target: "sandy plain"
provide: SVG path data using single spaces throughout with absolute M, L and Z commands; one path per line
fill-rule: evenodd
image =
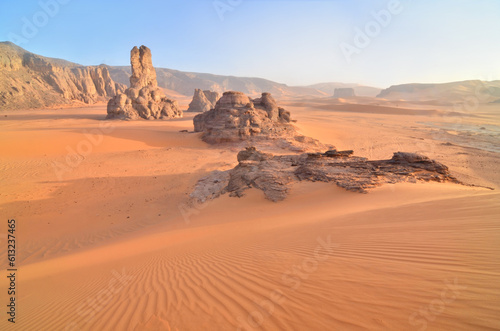
M 202 205 L 189 203 L 189 194 L 197 180 L 212 171 L 234 168 L 238 150 L 206 145 L 193 130 L 193 113 L 172 121 L 104 121 L 105 105 L 79 108 L 3 112 L 0 121 L 0 204 L 2 219 L 15 218 L 17 222 L 18 303 L 16 325 L 7 322 L 3 311 L 0 330 L 492 330 L 500 329 L 500 170 L 498 106 L 483 105 L 473 111 L 458 112 L 450 107 L 415 103 L 370 101 L 364 98 L 345 100 L 303 98 L 278 101 L 293 115 L 301 132 L 342 149 L 353 149 L 356 155 L 377 159 L 390 158 L 395 151 L 420 152 L 447 165 L 455 176 L 471 186 L 431 183 L 385 185 L 366 194 L 348 192 L 331 184 L 305 183 L 295 186 L 286 201 L 275 203 L 265 200 L 261 191 L 253 190 L 243 198 L 223 197 Z M 7 267 L 6 250 L 2 250 L 0 258 L 3 275 Z M 0 230 L 2 246 L 6 242 L 7 224 Z M 1 281 L 0 292 L 4 299 L 8 282 Z M 190 100 L 180 100 L 184 108 Z

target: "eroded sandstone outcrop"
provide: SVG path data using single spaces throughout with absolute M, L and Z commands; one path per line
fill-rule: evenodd
M 67 104 L 76 101 L 92 104 L 101 101 L 106 101 L 125 90 L 126 86 L 116 83 L 111 79 L 108 67 L 103 65 L 99 66 L 83 66 L 62 60 L 43 57 L 29 52 L 9 42 L 0 43 L 0 109 L 33 108 Z
M 285 199 L 294 184 L 301 181 L 324 182 L 331 182 L 349 191 L 364 193 L 371 189 L 387 183 L 391 183 L 427 181 L 461 183 L 450 174 L 446 166 L 425 156 L 419 154 L 398 152 L 389 160 L 370 161 L 365 158 L 352 156 L 353 151 L 341 151 L 331 150 L 324 153 L 306 153 L 298 155 L 275 155 L 263 152 L 251 147 L 240 152 L 237 157 L 239 164 L 233 169 L 226 171 L 216 171 L 201 179 L 197 184 L 191 196 L 195 201 L 202 202 L 216 198 L 223 194 L 228 193 L 232 196 L 239 197 L 243 196 L 245 191 L 251 188 L 256 188 L 263 191 L 267 199 L 277 202 Z
M 209 144 L 232 143 L 239 143 L 256 145 L 261 148 L 272 146 L 296 151 L 315 150 L 323 150 L 327 147 L 314 139 L 298 134 L 292 122 L 290 113 L 277 105 L 270 93 L 262 93 L 262 97 L 253 100 L 243 93 L 231 91 L 223 94 L 212 110 L 196 115 L 193 120 L 195 132 L 203 132 L 202 139 Z
M 131 60 L 132 74 L 130 78 L 130 87 L 122 94 L 120 94 L 109 100 L 107 108 L 107 119 L 123 119 L 132 120 L 141 118 L 146 119 L 168 119 L 182 117 L 182 112 L 179 108 L 177 102 L 166 97 L 161 88 L 158 87 L 155 70 L 152 64 L 152 57 L 150 49 L 145 46 L 139 48 L 135 47 L 131 50 Z
M 220 97 L 218 92 L 215 92 L 208 90 L 195 89 L 194 95 L 192 100 L 187 111 L 190 112 L 205 112 L 210 110 L 214 108 L 216 104 Z

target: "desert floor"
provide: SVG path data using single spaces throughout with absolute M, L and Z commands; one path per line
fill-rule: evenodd
M 0 207 L 3 221 L 0 227 L 2 281 L 0 287 L 2 311 L 1 330 L 409 330 L 500 330 L 500 193 L 499 106 L 482 106 L 470 112 L 457 112 L 434 105 L 386 104 L 325 99 L 280 101 L 293 115 L 301 132 L 342 149 L 355 149 L 355 154 L 373 159 L 390 158 L 395 151 L 419 152 L 446 164 L 458 179 L 477 186 L 431 183 L 385 185 L 366 194 L 351 193 L 330 184 L 308 182 L 294 187 L 290 198 L 276 204 L 264 199 L 261 191 L 253 190 L 243 198 L 223 197 L 202 205 L 189 203 L 189 195 L 196 181 L 214 169 L 224 170 L 235 167 L 237 150 L 206 145 L 197 133 L 179 132 L 192 129 L 192 113 L 173 121 L 104 121 L 105 105 L 81 108 L 2 112 L 0 119 Z M 8 217 L 17 219 L 17 324 L 7 323 L 6 239 Z

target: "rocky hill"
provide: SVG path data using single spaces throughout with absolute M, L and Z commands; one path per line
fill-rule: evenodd
M 89 104 L 99 101 L 106 101 L 120 92 L 124 91 L 126 86 L 113 81 L 106 66 L 83 66 L 63 60 L 44 57 L 29 52 L 9 42 L 0 42 L 0 110 L 45 107 L 54 105 L 69 104 L 74 101 L 78 101 Z
M 302 96 L 306 95 L 310 96 L 321 97 L 329 96 L 327 93 L 311 87 L 290 86 L 283 84 L 260 78 L 225 76 L 203 73 L 198 73 L 184 72 L 176 70 L 163 68 L 156 68 L 157 80 L 160 87 L 175 91 L 186 96 L 191 96 L 196 89 L 215 91 L 221 94 L 227 91 L 239 91 L 251 96 L 256 97 L 265 92 L 269 92 L 278 97 L 291 96 Z M 131 74 L 130 67 L 116 66 L 109 66 L 110 76 L 117 82 L 125 84 L 127 83 Z
M 423 101 L 429 101 L 438 100 L 444 103 L 452 103 L 469 101 L 472 103 L 485 103 L 492 102 L 500 97 L 500 81 L 490 81 L 470 80 L 468 81 L 454 82 L 439 84 L 405 84 L 392 86 L 384 90 L 376 97 L 392 100 Z

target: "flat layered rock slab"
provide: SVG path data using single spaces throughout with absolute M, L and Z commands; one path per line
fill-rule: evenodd
M 412 153 L 396 152 L 391 159 L 371 161 L 365 158 L 351 156 L 354 151 L 342 151 L 330 150 L 324 153 L 307 153 L 296 155 L 276 155 L 262 152 L 253 147 L 240 151 L 237 157 L 239 164 L 231 170 L 213 172 L 199 181 L 191 195 L 193 199 L 202 202 L 213 199 L 227 193 L 231 196 L 239 197 L 244 196 L 246 189 L 255 188 L 263 191 L 267 199 L 276 202 L 286 198 L 294 183 L 302 181 L 333 183 L 349 191 L 365 193 L 384 184 L 392 184 L 404 182 L 416 183 L 417 181 L 462 183 L 450 174 L 448 167 L 423 155 Z

